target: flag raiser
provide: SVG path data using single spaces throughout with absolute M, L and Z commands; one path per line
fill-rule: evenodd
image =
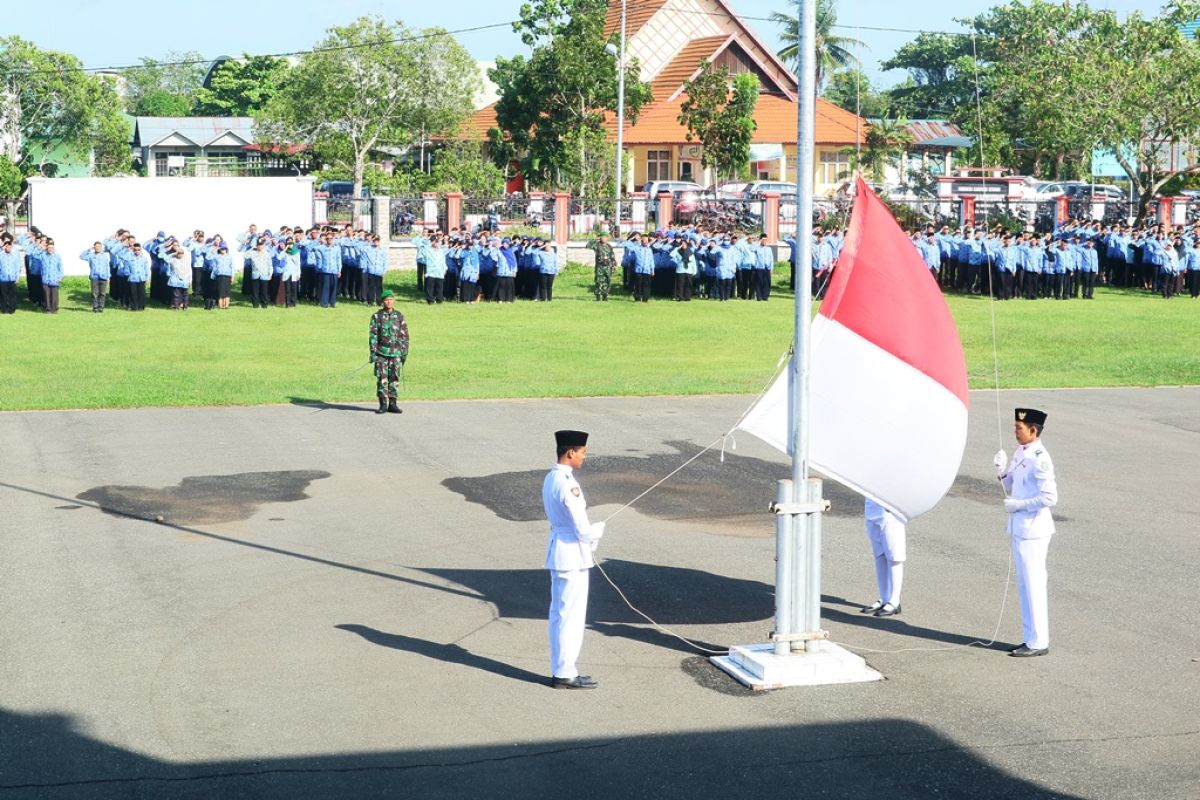
M 968 398 L 965 358 L 954 320 L 930 272 L 883 202 L 858 178 L 849 229 L 840 259 L 811 330 L 810 420 L 810 465 L 818 471 L 879 503 L 907 521 L 933 508 L 947 492 L 956 477 L 966 443 Z M 784 370 L 760 400 L 737 426 L 785 453 L 789 451 L 789 401 L 791 368 Z

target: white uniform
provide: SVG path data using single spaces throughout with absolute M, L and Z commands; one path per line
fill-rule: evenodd
M 882 506 L 867 498 L 864 507 L 867 534 L 872 549 L 880 601 L 895 607 L 900 605 L 903 571 L 903 563 L 906 559 L 906 526 L 901 520 Z
M 572 679 L 578 676 L 576 662 L 582 645 L 587 605 L 589 570 L 594 564 L 593 553 L 603 533 L 603 523 L 589 524 L 583 493 L 569 466 L 557 463 L 547 475 L 543 485 L 543 505 L 551 528 L 544 567 L 551 571 L 551 602 L 549 612 L 549 637 L 552 675 L 556 678 Z
M 1049 647 L 1049 637 L 1046 560 L 1050 541 L 1055 529 L 1050 509 L 1057 503 L 1058 496 L 1052 460 L 1041 439 L 1016 448 L 1007 470 L 1001 478 L 1005 491 L 1014 499 L 1020 501 L 1020 509 L 1009 514 L 1008 527 L 1012 540 L 1023 626 L 1024 644 L 1031 649 L 1043 649 Z

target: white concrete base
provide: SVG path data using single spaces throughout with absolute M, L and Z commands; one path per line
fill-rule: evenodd
M 757 691 L 796 686 L 811 686 L 880 681 L 883 675 L 868 666 L 863 658 L 835 644 L 822 642 L 818 653 L 798 652 L 784 656 L 775 655 L 773 645 L 769 643 L 731 647 L 728 655 L 712 657 L 711 662 L 745 685 Z

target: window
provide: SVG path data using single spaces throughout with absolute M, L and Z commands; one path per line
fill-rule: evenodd
M 838 151 L 821 151 L 820 156 L 820 168 L 817 175 L 818 183 L 827 184 L 835 184 L 841 181 L 841 174 L 850 172 L 849 155 Z
M 647 152 L 647 181 L 662 181 L 671 179 L 671 150 L 651 150 Z

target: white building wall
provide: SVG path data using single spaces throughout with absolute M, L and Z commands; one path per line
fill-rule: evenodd
M 262 230 L 297 224 L 308 226 L 313 223 L 313 177 L 308 176 L 272 178 L 159 178 L 152 180 L 134 177 L 50 179 L 30 178 L 30 223 L 55 240 L 68 275 L 88 274 L 86 263 L 78 259 L 80 252 L 122 228 L 128 229 L 142 242 L 152 239 L 159 230 L 182 239 L 199 227 L 209 236 L 219 233 L 228 241 L 254 223 Z

